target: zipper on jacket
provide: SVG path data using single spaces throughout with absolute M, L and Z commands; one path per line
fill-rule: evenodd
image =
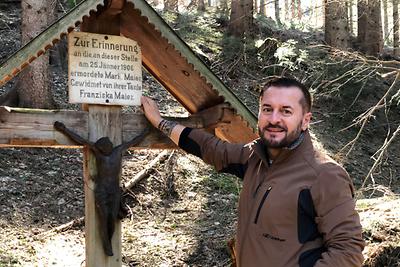
M 263 182 L 264 181 L 261 181 L 256 188 L 256 189 L 253 194 L 253 198 L 255 198 L 257 194 L 259 189 L 261 186 Z
M 264 194 L 264 195 L 257 210 L 256 216 L 254 222 L 254 224 L 257 224 L 258 219 L 263 205 L 266 199 L 272 188 L 273 187 L 269 186 L 265 193 Z

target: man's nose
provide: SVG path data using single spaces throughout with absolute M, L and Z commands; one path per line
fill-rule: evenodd
M 281 118 L 280 114 L 278 114 L 280 113 L 275 111 L 273 112 L 272 112 L 269 119 L 271 124 L 276 124 L 280 122 Z

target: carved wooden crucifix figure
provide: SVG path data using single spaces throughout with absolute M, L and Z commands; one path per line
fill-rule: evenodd
M 94 143 L 85 139 L 68 128 L 62 122 L 56 121 L 54 124 L 54 128 L 71 138 L 75 142 L 82 145 L 87 145 L 95 155 L 97 170 L 97 175 L 91 178 L 95 181 L 94 195 L 95 193 L 95 205 L 99 218 L 100 233 L 105 254 L 109 256 L 113 256 L 111 241 L 115 228 L 115 223 L 117 219 L 122 219 L 126 213 L 121 202 L 121 189 L 119 185 L 119 180 L 121 169 L 123 153 L 130 147 L 139 144 L 150 130 L 147 128 L 140 134 L 129 141 L 121 144 L 115 147 L 108 137 L 103 137 L 99 139 Z

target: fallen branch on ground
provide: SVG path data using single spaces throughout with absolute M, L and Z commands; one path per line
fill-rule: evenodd
M 153 169 L 158 163 L 162 163 L 166 159 L 169 152 L 168 150 L 165 150 L 161 153 L 154 159 L 148 164 L 138 173 L 130 180 L 126 183 L 124 184 L 123 188 L 124 192 L 129 189 L 130 189 L 140 181 L 145 178 L 149 176 L 150 173 Z
M 49 236 L 52 233 L 59 233 L 65 231 L 74 227 L 79 227 L 83 225 L 84 223 L 84 218 L 82 215 L 82 217 L 75 219 L 67 223 L 61 225 L 45 232 L 39 234 L 40 236 L 45 237 Z

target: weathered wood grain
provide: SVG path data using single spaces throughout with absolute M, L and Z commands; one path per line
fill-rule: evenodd
M 74 148 L 81 148 L 82 146 L 78 145 L 64 135 L 53 129 L 53 125 L 55 121 L 62 121 L 66 126 L 85 138 L 89 138 L 88 131 L 88 112 L 84 111 L 61 111 L 41 110 L 1 107 L 0 108 L 0 147 L 51 147 Z M 176 148 L 175 144 L 158 130 L 151 126 L 143 114 L 122 114 L 122 134 L 124 142 L 128 141 L 142 132 L 145 128 L 149 127 L 151 131 L 140 144 L 132 149 L 155 149 L 162 148 L 171 149 Z M 163 117 L 166 119 L 176 121 L 186 126 L 194 128 L 204 128 L 204 117 L 195 115 L 188 118 L 183 118 Z M 218 124 L 216 122 L 211 124 Z
M 54 122 L 58 120 L 63 122 L 79 134 L 87 138 L 88 127 L 87 129 L 87 112 L 79 111 L 62 111 L 40 110 L 0 107 L 0 147 L 10 146 L 15 147 L 19 146 L 40 147 L 67 147 L 76 148 L 80 146 L 77 145 L 67 137 L 57 131 L 55 131 L 53 126 Z
M 96 185 L 93 179 L 97 174 L 97 169 L 95 155 L 85 146 L 84 153 L 84 177 L 85 185 L 84 189 L 85 193 L 85 236 L 86 258 L 86 267 L 93 267 L 99 266 L 110 267 L 117 267 L 122 266 L 121 243 L 121 224 L 119 221 L 115 223 L 115 229 L 111 242 L 114 256 L 107 256 L 104 252 L 100 232 L 100 224 L 95 205 L 95 200 L 94 189 Z M 122 142 L 122 124 L 121 107 L 116 106 L 87 105 L 88 109 L 88 121 L 89 141 L 94 142 L 107 135 L 114 144 L 118 144 Z

